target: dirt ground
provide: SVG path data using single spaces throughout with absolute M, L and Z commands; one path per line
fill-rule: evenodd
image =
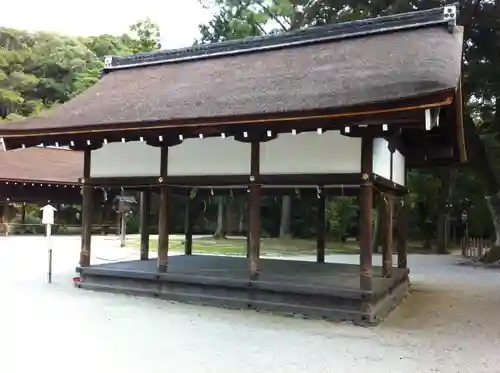
M 451 256 L 412 255 L 409 259 L 413 292 L 411 296 L 380 326 L 373 328 L 279 316 L 249 311 L 239 311 L 173 303 L 159 300 L 93 292 L 75 289 L 72 284 L 80 243 L 77 237 L 54 237 L 54 272 L 52 285 L 46 284 L 47 245 L 42 237 L 1 237 L 0 246 L 0 372 L 19 373 L 30 372 L 73 373 L 84 372 L 159 373 L 172 372 L 195 373 L 270 372 L 274 373 L 317 372 L 424 373 L 428 372 L 475 373 L 500 372 L 500 270 L 472 268 L 454 265 L 458 258 Z M 137 252 L 117 248 L 117 240 L 96 237 L 93 242 L 93 263 L 107 259 L 132 259 L 138 256 Z M 358 257 L 337 255 L 327 258 L 331 261 L 346 262 L 356 261 Z

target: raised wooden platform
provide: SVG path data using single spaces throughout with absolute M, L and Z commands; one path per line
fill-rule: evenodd
M 169 261 L 169 272 L 161 274 L 156 271 L 156 260 L 120 262 L 77 268 L 82 281 L 76 285 L 82 288 L 155 297 L 183 302 L 241 309 L 254 309 L 291 314 L 301 314 L 307 317 L 324 318 L 336 320 L 348 320 L 362 324 L 378 323 L 405 298 L 409 290 L 408 270 L 394 268 L 392 278 L 384 278 L 380 276 L 381 268 L 374 267 L 373 291 L 363 291 L 359 289 L 359 266 L 346 264 L 305 262 L 289 260 L 261 259 L 261 273 L 258 280 L 250 280 L 248 276 L 246 258 L 197 255 L 193 256 L 170 256 Z

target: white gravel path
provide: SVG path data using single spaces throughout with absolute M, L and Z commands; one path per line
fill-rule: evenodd
M 0 372 L 12 373 L 37 372 L 66 373 L 90 372 L 151 373 L 179 372 L 188 373 L 231 373 L 262 372 L 271 373 L 317 372 L 424 373 L 428 372 L 475 373 L 500 372 L 500 271 L 470 268 L 453 265 L 457 258 L 450 256 L 410 256 L 409 261 L 414 293 L 378 328 L 363 328 L 350 325 L 290 318 L 248 311 L 238 311 L 172 303 L 153 299 L 98 293 L 75 289 L 71 282 L 80 244 L 77 237 L 54 237 L 54 276 L 52 285 L 46 283 L 46 249 L 43 238 L 9 237 L 0 240 Z M 93 255 L 110 258 L 137 257 L 136 253 L 116 248 L 117 241 L 96 237 L 93 242 Z M 348 262 L 358 259 L 354 256 L 335 256 L 327 259 Z

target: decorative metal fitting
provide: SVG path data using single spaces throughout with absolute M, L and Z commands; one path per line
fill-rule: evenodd
M 163 182 L 163 178 L 161 177 L 159 177 L 158 180 L 158 182 L 162 183 Z
M 81 181 L 82 184 L 86 182 L 85 178 L 82 178 Z
M 449 22 L 448 23 L 448 31 L 453 32 L 457 22 L 457 9 L 456 5 L 449 5 L 444 7 L 444 20 Z
M 369 179 L 369 175 L 367 173 L 363 173 L 361 176 L 362 180 L 366 180 L 365 181 Z
M 255 181 L 255 178 L 252 174 L 250 177 L 250 181 L 253 182 Z
M 322 191 L 320 187 L 318 186 L 316 187 L 317 193 L 317 198 L 319 199 L 321 196 Z
M 104 59 L 104 64 L 106 68 L 112 67 L 113 61 L 113 56 L 105 56 Z

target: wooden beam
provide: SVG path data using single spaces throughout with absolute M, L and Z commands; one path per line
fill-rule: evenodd
M 392 269 L 393 263 L 392 264 L 393 242 L 393 197 L 388 194 L 383 194 L 381 203 L 382 203 L 381 210 L 382 218 L 381 216 L 382 234 L 382 277 L 391 277 L 392 273 Z
M 361 186 L 359 202 L 360 204 L 360 219 L 359 223 L 360 237 L 360 287 L 364 290 L 372 290 L 372 284 L 372 219 L 373 197 L 373 138 L 369 137 L 362 138 L 361 161 Z
M 458 159 L 455 149 L 451 146 L 446 144 L 430 144 L 424 147 L 417 144 L 406 147 L 404 156 L 410 159 L 418 160 L 422 159 L 431 162 L 435 160 L 437 161 L 441 160 Z
M 87 147 L 84 151 L 84 161 L 82 195 L 82 214 L 81 218 L 82 224 L 81 242 L 80 265 L 82 267 L 90 265 L 91 244 L 92 221 L 94 189 L 92 186 L 84 183 L 90 178 L 91 156 L 91 149 Z
M 260 145 L 259 141 L 253 141 L 251 144 L 251 169 L 250 184 L 249 207 L 249 258 L 248 260 L 250 279 L 257 279 L 259 274 L 260 235 L 261 225 L 261 185 L 259 184 L 260 164 Z
M 325 215 L 326 203 L 326 197 L 322 190 L 318 195 L 317 201 L 318 205 L 317 218 L 317 263 L 324 263 L 325 261 L 326 232 L 326 219 Z
M 151 194 L 150 190 L 145 190 L 140 192 L 140 260 L 149 260 L 149 233 L 150 211 L 150 206 Z
M 165 184 L 160 187 L 159 223 L 158 230 L 158 259 L 157 266 L 159 272 L 166 272 L 168 265 L 169 237 L 169 206 L 170 202 L 169 199 L 170 191 L 168 185 Z M 168 145 L 161 146 L 161 154 L 160 177 L 163 183 L 167 183 L 168 171 Z

